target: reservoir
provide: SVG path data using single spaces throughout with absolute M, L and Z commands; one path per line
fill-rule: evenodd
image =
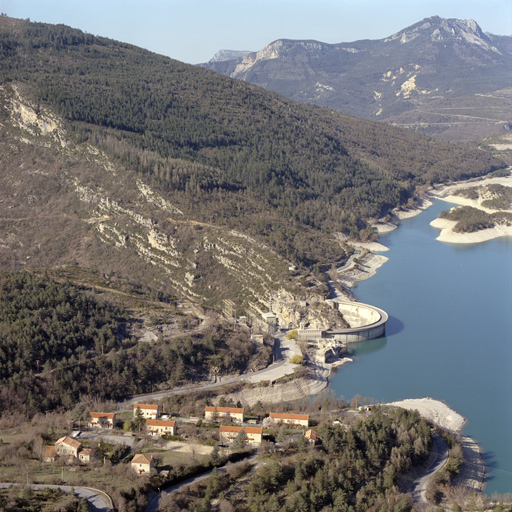
M 354 361 L 340 368 L 331 378 L 330 388 L 348 401 L 357 394 L 382 402 L 429 397 L 443 401 L 467 419 L 463 434 L 473 437 L 481 446 L 487 468 L 485 493 L 512 493 L 512 236 L 472 245 L 447 244 L 436 240 L 439 230 L 428 225 L 440 212 L 453 206 L 437 199 L 431 207 L 417 216 L 403 221 L 397 229 L 378 240 L 390 249 L 385 255 L 390 258 L 371 279 L 358 284 L 354 291 L 360 301 L 384 309 L 389 315 L 385 337 L 349 345 L 349 350 Z

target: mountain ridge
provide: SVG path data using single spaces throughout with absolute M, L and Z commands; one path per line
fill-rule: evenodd
M 444 19 L 434 15 L 383 39 L 330 44 L 317 41 L 281 39 L 274 41 L 261 50 L 235 60 L 204 64 L 203 66 L 229 76 L 260 85 L 295 100 L 328 107 L 364 118 L 384 120 L 418 108 L 435 100 L 493 92 L 509 86 L 512 80 L 512 37 L 485 34 L 474 20 Z M 502 122 L 490 130 L 506 130 L 508 108 L 504 107 Z M 443 136 L 441 130 L 436 135 Z
M 366 239 L 375 236 L 369 222 L 397 206 L 414 203 L 414 196 L 430 184 L 481 175 L 505 166 L 483 150 L 443 143 L 399 129 L 308 105 L 299 104 L 263 89 L 121 43 L 83 33 L 66 27 L 0 19 L 0 48 L 5 65 L 0 72 L 0 142 L 5 163 L 0 176 L 0 264 L 3 269 L 39 268 L 63 266 L 92 268 L 103 275 L 121 275 L 136 288 L 141 283 L 164 295 L 174 294 L 219 312 L 235 309 L 255 317 L 266 311 L 271 297 L 278 297 L 289 304 L 287 320 L 295 324 L 301 316 L 293 302 L 321 302 L 327 292 L 322 273 L 345 260 L 350 250 L 337 235 Z M 320 327 L 327 319 L 320 316 L 309 320 Z

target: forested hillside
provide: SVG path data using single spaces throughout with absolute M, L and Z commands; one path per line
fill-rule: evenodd
M 321 258 L 301 255 L 300 243 L 314 232 L 334 233 L 338 231 L 355 236 L 365 227 L 365 220 L 382 215 L 389 209 L 406 202 L 418 186 L 484 174 L 502 165 L 482 151 L 440 143 L 414 134 L 322 109 L 298 104 L 253 86 L 159 56 L 132 46 L 83 33 L 64 26 L 54 26 L 4 18 L 0 22 L 2 61 L 0 80 L 4 83 L 26 84 L 33 101 L 50 106 L 67 121 L 77 140 L 88 141 L 102 148 L 124 165 L 137 171 L 141 177 L 154 183 L 185 212 L 196 219 L 243 229 L 264 239 L 289 257 L 310 264 Z
M 137 393 L 149 392 L 161 385 L 171 387 L 182 381 L 205 378 L 213 370 L 220 374 L 243 370 L 255 350 L 247 334 L 232 328 L 213 325 L 204 332 L 158 340 L 154 343 L 138 343 L 128 330 L 128 313 L 121 307 L 112 305 L 80 290 L 68 283 L 58 283 L 46 275 L 39 276 L 26 272 L 0 273 L 0 417 L 4 411 L 16 411 L 30 415 L 58 408 L 71 408 L 80 400 L 120 400 Z

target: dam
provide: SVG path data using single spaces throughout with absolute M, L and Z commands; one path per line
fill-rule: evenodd
M 383 310 L 374 306 L 357 302 L 334 302 L 351 328 L 328 329 L 324 330 L 316 329 L 302 329 L 298 330 L 298 339 L 307 341 L 324 340 L 330 340 L 342 344 L 370 340 L 381 336 L 385 334 L 386 323 L 388 320 L 388 314 Z

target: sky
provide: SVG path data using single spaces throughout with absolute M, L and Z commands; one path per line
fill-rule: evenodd
M 257 51 L 277 39 L 311 39 L 329 43 L 350 42 L 363 39 L 379 39 L 387 37 L 427 17 L 437 15 L 444 18 L 474 19 L 484 31 L 501 35 L 512 35 L 512 0 L 0 0 L 0 12 L 12 17 L 56 24 L 61 23 L 90 33 L 133 44 L 187 63 L 195 64 L 207 61 L 220 49 Z

